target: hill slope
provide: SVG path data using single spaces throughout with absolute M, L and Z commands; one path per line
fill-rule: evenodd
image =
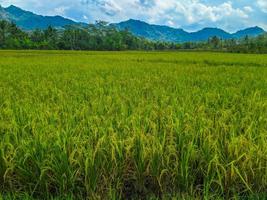
M 116 24 L 114 24 L 118 29 L 122 30 L 126 29 L 133 33 L 135 35 L 153 40 L 166 41 L 173 42 L 171 41 L 181 42 L 190 38 L 190 36 L 187 32 L 182 29 L 177 29 L 166 26 L 153 25 L 137 20 L 130 19 L 130 20 Z
M 48 26 L 59 27 L 63 27 L 67 25 L 73 25 L 78 23 L 73 21 L 72 20 L 64 18 L 60 16 L 46 16 L 38 15 L 28 11 L 26 11 L 22 9 L 12 5 L 6 8 L 0 8 L 0 19 L 4 19 L 15 23 L 21 28 L 25 30 L 30 30 L 38 28 L 40 29 L 44 29 L 48 27 Z
M 225 31 L 221 29 L 215 28 L 205 28 L 199 31 L 195 32 L 187 32 L 182 29 L 178 29 L 165 26 L 153 25 L 137 20 L 130 19 L 130 20 L 115 24 L 114 24 L 117 28 L 121 30 L 126 29 L 133 33 L 135 35 L 147 38 L 153 40 L 176 42 L 200 41 L 204 41 L 208 39 L 213 36 L 216 36 L 223 39 L 240 38 L 247 36 L 245 35 L 252 36 L 256 36 L 265 32 L 264 30 L 258 27 L 254 27 L 242 30 L 232 34 Z
M 254 27 L 249 28 L 242 30 L 241 30 L 233 34 L 233 37 L 237 38 L 241 38 L 247 36 L 252 36 L 254 37 L 259 35 L 265 32 L 262 28 L 256 26 Z
M 116 24 L 112 24 L 120 30 L 127 29 L 135 35 L 156 41 L 178 42 L 199 41 L 204 41 L 213 36 L 216 36 L 223 39 L 240 38 L 247 36 L 256 36 L 265 32 L 264 30 L 259 27 L 254 27 L 242 30 L 237 32 L 233 34 L 228 33 L 222 29 L 214 28 L 205 28 L 199 31 L 195 32 L 187 32 L 182 29 L 172 28 L 172 27 L 156 25 L 152 25 L 142 21 L 130 19 L 130 20 L 122 22 Z M 15 6 L 11 5 L 10 7 L 4 8 L 0 6 L 0 20 L 3 19 L 14 23 L 24 30 L 43 29 L 47 28 L 48 26 L 52 26 L 57 28 L 66 26 L 67 25 L 84 25 L 84 23 L 78 23 L 60 16 L 46 16 L 38 15 L 34 13 L 27 11 Z

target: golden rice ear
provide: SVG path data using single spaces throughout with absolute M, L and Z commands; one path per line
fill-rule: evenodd
M 267 122 L 266 84 L 267 70 L 267 59 L 265 55 L 254 55 L 199 52 L 80 52 L 55 51 L 0 51 L 0 199 L 222 199 L 264 199 L 267 186 L 266 164 Z

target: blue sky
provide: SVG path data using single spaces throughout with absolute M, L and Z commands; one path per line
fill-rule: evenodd
M 199 30 L 204 27 L 215 27 L 222 28 L 228 31 L 233 32 L 237 30 L 257 25 L 267 30 L 267 0 L 230 0 L 226 1 L 220 0 L 54 0 L 50 1 L 46 0 L 0 0 L 0 4 L 5 7 L 12 4 L 39 14 L 46 15 L 59 15 L 73 19 L 77 21 L 89 22 L 93 22 L 96 20 L 102 20 L 110 22 L 117 22 L 126 20 L 131 18 L 141 20 L 155 24 L 168 25 L 173 27 L 182 28 L 189 31 Z

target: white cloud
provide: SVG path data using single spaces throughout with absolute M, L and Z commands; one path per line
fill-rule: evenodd
M 88 20 L 88 17 L 85 15 L 83 15 L 83 19 L 86 20 Z
M 213 26 L 217 23 L 219 27 L 222 21 L 229 21 L 230 18 L 237 20 L 243 21 L 249 18 L 249 15 L 253 9 L 248 6 L 244 8 L 234 8 L 234 7 L 231 1 L 226 2 L 219 4 L 215 6 L 208 5 L 199 0 L 163 0 L 151 0 L 150 6 L 140 4 L 138 0 L 130 1 L 132 0 L 121 0 L 120 4 L 122 8 L 120 13 L 118 13 L 116 17 L 123 18 L 129 18 L 146 19 L 146 21 L 153 23 L 162 24 L 166 24 L 178 27 L 183 27 L 192 25 L 197 24 L 202 24 L 206 26 Z
M 250 7 L 250 6 L 246 6 L 242 9 L 245 9 L 243 10 L 249 13 L 250 13 L 254 11 L 253 8 Z
M 51 15 L 56 15 L 65 16 L 66 12 L 69 8 L 70 7 L 65 6 L 61 6 L 56 8 L 51 12 Z
M 243 18 L 247 18 L 248 16 L 245 10 L 244 10 L 237 8 L 233 8 L 232 3 L 230 2 L 226 2 L 221 4 L 217 6 L 209 6 L 204 4 L 197 0 L 191 0 L 189 3 L 187 0 L 187 3 L 183 2 L 183 3 L 180 2 L 176 4 L 176 13 L 178 13 L 185 17 L 187 23 L 196 23 L 199 21 L 207 21 L 216 22 L 230 16 L 234 17 Z
M 257 3 L 259 7 L 263 12 L 267 13 L 267 0 L 258 0 Z
M 192 30 L 201 28 L 207 26 L 216 26 L 230 30 L 242 28 L 243 27 L 249 25 L 249 22 L 258 21 L 259 17 L 251 21 L 253 9 L 256 9 L 255 4 L 250 1 L 252 0 L 243 0 L 242 6 L 238 3 L 230 1 L 208 0 L 126 0 L 75 0 L 55 0 L 47 2 L 47 0 L 0 0 L 0 4 L 6 6 L 12 4 L 14 4 L 27 10 L 33 11 L 40 14 L 47 15 L 62 15 L 78 21 L 93 22 L 97 20 L 102 20 L 112 22 L 117 22 L 129 19 L 130 18 L 142 20 L 151 23 L 166 25 L 170 25 L 176 27 L 180 27 Z M 267 0 L 258 0 L 257 5 L 267 12 Z M 263 19 L 259 22 L 264 23 Z M 258 24 L 250 24 L 254 26 Z

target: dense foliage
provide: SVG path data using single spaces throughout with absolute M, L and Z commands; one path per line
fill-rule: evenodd
M 266 199 L 267 183 L 267 102 L 267 57 L 263 55 L 247 55 L 241 54 L 153 52 L 113 52 L 25 51 L 0 51 L 0 195 L 22 199 L 23 195 L 31 199 L 50 199 L 55 196 L 59 199 L 150 199 L 207 199 Z
M 184 43 L 180 45 L 180 49 L 186 49 L 205 50 L 220 51 L 238 53 L 267 53 L 267 34 L 263 34 L 256 37 L 249 37 L 247 36 L 242 39 L 236 39 L 222 40 L 219 38 L 215 36 L 210 38 L 207 42 L 196 42 L 194 43 L 190 42 Z
M 25 32 L 16 27 L 16 25 L 12 23 L 8 23 L 7 21 L 0 21 L 0 49 L 40 49 L 55 50 L 59 49 L 64 50 L 140 50 L 147 50 L 158 49 L 171 48 L 171 44 L 160 43 L 156 43 L 148 41 L 144 39 L 133 36 L 130 32 L 126 31 L 118 31 L 113 27 L 109 26 L 104 22 L 99 22 L 94 25 L 88 25 L 87 27 L 79 26 L 69 26 L 62 30 L 58 30 L 49 26 L 46 30 L 35 30 L 31 32 Z
M 78 26 L 72 25 L 60 30 L 49 27 L 45 30 L 36 30 L 29 32 L 21 31 L 14 23 L 10 23 L 6 21 L 0 21 L 0 49 L 29 49 L 78 50 L 175 50 L 210 50 L 234 52 L 253 53 L 267 53 L 267 36 L 263 35 L 253 38 L 246 37 L 240 40 L 233 39 L 229 40 L 222 40 L 217 37 L 212 37 L 206 42 L 190 42 L 179 44 L 164 42 L 157 42 L 134 36 L 128 30 L 120 31 L 104 22 L 99 22 L 86 26 Z

